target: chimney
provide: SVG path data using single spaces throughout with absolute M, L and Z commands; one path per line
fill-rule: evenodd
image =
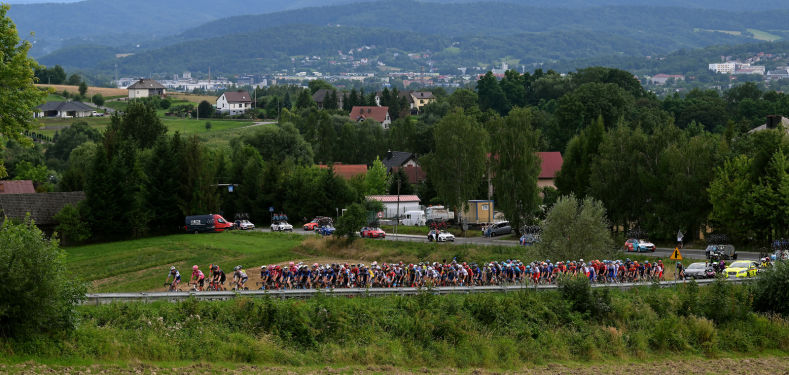
M 767 117 L 766 128 L 769 129 L 773 129 L 777 128 L 777 125 L 780 124 L 781 120 L 781 116 L 773 115 L 768 115 Z

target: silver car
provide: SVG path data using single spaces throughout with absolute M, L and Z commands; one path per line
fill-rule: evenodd
M 705 262 L 696 262 L 689 265 L 685 270 L 685 278 L 704 279 L 710 277 L 711 274 L 714 278 L 714 269 Z

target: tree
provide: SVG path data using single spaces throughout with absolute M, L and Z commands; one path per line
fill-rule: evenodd
M 13 224 L 11 220 L 5 220 L 0 229 L 0 265 L 0 277 L 4 282 L 4 286 L 0 290 L 0 298 L 3 302 L 0 306 L 0 336 L 27 340 L 34 335 L 44 333 L 60 333 L 74 328 L 77 322 L 76 305 L 85 297 L 86 287 L 70 278 L 73 273 L 66 269 L 64 262 L 65 254 L 58 246 L 57 239 L 50 239 L 39 230 L 28 217 L 23 224 Z
M 75 73 L 69 76 L 66 82 L 67 85 L 74 86 L 79 86 L 82 81 L 82 79 L 80 75 Z
M 84 143 L 89 142 L 98 142 L 102 137 L 100 132 L 83 121 L 74 123 L 70 126 L 60 131 L 56 132 L 53 139 L 54 143 L 48 147 L 45 154 L 47 159 L 54 158 L 65 161 L 67 161 L 72 150 Z
M 511 106 L 496 77 L 491 72 L 487 72 L 477 83 L 477 90 L 479 101 L 479 108 L 483 111 L 491 109 L 502 115 L 506 115 Z
M 338 109 L 338 97 L 336 89 L 332 89 L 330 93 L 327 96 L 324 102 L 324 109 L 329 110 L 334 110 Z
M 286 92 L 282 104 L 282 108 L 284 109 L 288 109 L 288 110 L 292 109 L 292 104 L 290 94 L 290 92 Z
M 386 185 L 387 173 L 386 168 L 377 156 L 372 165 L 368 170 L 365 176 L 365 195 L 383 195 L 386 191 Z
M 179 190 L 181 186 L 179 179 L 181 164 L 180 156 L 183 149 L 183 140 L 178 132 L 171 137 L 161 137 L 157 140 L 153 150 L 154 157 L 148 159 L 146 167 L 147 178 L 145 191 L 147 208 L 151 215 L 150 228 L 156 233 L 174 232 L 183 222 L 182 212 L 179 208 Z
M 541 256 L 550 259 L 589 259 L 610 257 L 613 252 L 613 241 L 610 235 L 604 207 L 601 202 L 588 197 L 582 201 L 573 196 L 573 195 L 561 197 L 551 209 L 548 214 L 543 225 L 542 241 L 539 247 Z
M 390 179 L 389 185 L 388 194 L 393 195 L 397 195 L 398 193 L 402 195 L 411 195 L 415 193 L 415 189 L 413 187 L 410 183 L 407 175 L 404 168 L 397 168 L 397 170 L 391 174 Z M 399 190 L 397 189 L 399 184 Z
M 752 186 L 748 176 L 751 161 L 745 154 L 726 161 L 716 169 L 716 174 L 708 190 L 712 209 L 710 217 L 715 226 L 734 238 L 746 238 L 751 232 L 751 211 L 747 204 L 749 195 L 752 190 Z
M 445 117 L 436 125 L 434 131 L 435 151 L 423 157 L 422 162 L 428 176 L 433 183 L 440 199 L 453 209 L 459 212 L 467 205 L 467 201 L 476 197 L 481 182 L 486 171 L 487 159 L 488 134 L 482 126 L 472 117 L 465 115 L 463 111 L 458 109 Z
M 0 102 L 0 134 L 4 137 L 29 145 L 29 140 L 21 134 L 35 129 L 34 116 L 35 107 L 43 103 L 48 92 L 40 90 L 34 86 L 34 71 L 38 66 L 36 62 L 27 56 L 31 44 L 27 41 L 20 41 L 15 25 L 7 15 L 10 6 L 0 3 L 0 98 L 4 98 Z M 0 158 L 0 178 L 7 176 L 3 160 Z M 1 152 L 4 145 L 0 145 Z
M 458 108 L 462 108 L 467 112 L 472 107 L 478 105 L 478 101 L 479 99 L 477 93 L 471 90 L 467 89 L 458 89 L 450 95 L 448 100 L 451 106 Z
M 310 108 L 315 105 L 309 90 L 301 90 L 298 96 L 295 104 L 295 108 L 300 109 Z
M 334 88 L 331 84 L 326 81 L 318 79 L 319 80 L 313 80 L 308 83 L 308 86 L 310 94 L 316 94 L 314 93 L 321 89 L 334 90 Z
M 534 214 L 539 204 L 539 189 L 537 185 L 537 180 L 540 173 L 541 160 L 537 153 L 537 149 L 540 142 L 540 134 L 532 125 L 533 109 L 515 109 L 505 118 L 494 120 L 491 126 L 491 140 L 493 185 L 496 193 L 496 205 L 506 216 L 519 235 L 526 218 Z
M 90 238 L 91 234 L 88 224 L 81 218 L 79 210 L 74 206 L 70 204 L 66 204 L 54 217 L 54 219 L 58 224 L 55 229 L 65 243 L 79 243 L 85 241 Z
M 87 84 L 83 81 L 81 82 L 80 82 L 78 90 L 80 95 L 80 96 L 85 97 L 85 96 L 87 92 L 88 88 Z
M 102 94 L 98 93 L 96 94 L 94 94 L 91 99 L 92 103 L 99 107 L 103 106 L 105 100 Z M 161 102 L 164 103 L 164 102 L 165 101 Z M 168 103 L 170 102 L 168 101 L 167 101 Z M 169 103 L 168 106 L 169 108 Z
M 311 145 L 307 143 L 298 130 L 290 123 L 283 123 L 278 126 L 270 126 L 260 127 L 232 141 L 231 146 L 236 147 L 238 141 L 253 146 L 260 154 L 265 161 L 277 164 L 290 160 L 299 165 L 308 165 L 313 163 L 313 153 Z
M 358 203 L 352 203 L 346 210 L 342 216 L 338 219 L 334 235 L 339 236 L 345 236 L 350 239 L 363 227 L 367 224 L 367 212 L 362 204 Z
M 138 101 L 131 101 L 128 106 L 122 117 L 113 114 L 110 125 L 104 138 L 109 140 L 111 144 L 123 140 L 134 140 L 140 148 L 151 148 L 159 137 L 165 134 L 167 130 L 156 113 L 153 107 Z
M 199 117 L 206 118 L 210 118 L 213 114 L 216 108 L 207 101 L 203 100 L 198 104 L 198 108 L 197 109 Z

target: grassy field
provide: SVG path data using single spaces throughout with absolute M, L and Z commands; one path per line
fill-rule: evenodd
M 200 265 L 205 271 L 209 264 L 218 264 L 226 270 L 232 270 L 233 266 L 240 264 L 246 267 L 289 260 L 294 258 L 292 250 L 304 239 L 300 236 L 274 235 L 259 233 L 245 233 L 233 232 L 201 235 L 187 234 L 67 248 L 67 264 L 69 269 L 92 283 L 91 290 L 99 292 L 124 291 L 141 291 L 157 289 L 161 287 L 171 265 L 175 265 L 187 278 L 191 271 L 191 266 L 195 264 Z
M 124 89 L 115 88 L 93 87 L 89 86 L 85 96 L 90 97 L 98 93 L 102 94 L 105 98 L 110 97 L 128 96 L 128 90 Z M 79 86 L 59 85 L 36 84 L 37 87 L 44 88 L 52 88 L 55 93 L 61 93 L 65 90 L 71 94 L 79 94 Z
M 407 264 L 423 262 L 447 262 L 455 258 L 460 262 L 479 263 L 516 259 L 527 262 L 541 259 L 535 247 L 471 245 L 365 239 L 348 240 L 289 234 L 253 232 L 229 232 L 203 235 L 184 234 L 67 248 L 67 265 L 70 270 L 90 283 L 90 290 L 94 292 L 135 291 L 163 290 L 162 284 L 171 265 L 175 265 L 184 276 L 188 276 L 191 265 L 197 264 L 205 271 L 209 264 L 218 264 L 226 271 L 239 264 L 247 268 L 251 286 L 259 280 L 259 274 L 254 270 L 262 265 L 273 264 L 284 264 L 290 261 L 308 263 L 340 263 L 403 262 Z M 619 258 L 628 258 L 639 261 L 653 261 L 657 258 L 634 254 L 622 254 Z M 674 263 L 666 261 L 665 279 L 673 279 Z M 693 260 L 684 260 L 686 266 Z
M 168 93 L 168 97 L 172 99 L 182 101 L 194 103 L 198 104 L 203 101 L 207 101 L 210 103 L 216 103 L 217 97 L 210 95 L 199 95 L 183 93 Z
M 253 121 L 221 120 L 201 120 L 174 118 L 162 118 L 162 122 L 168 129 L 171 134 L 178 130 L 182 135 L 201 134 L 209 135 L 205 138 L 210 138 L 214 135 L 227 137 L 227 143 L 231 139 L 237 136 L 234 130 L 253 124 Z M 50 136 L 54 136 L 55 132 L 69 126 L 76 121 L 82 121 L 86 122 L 93 127 L 102 131 L 110 124 L 111 120 L 110 116 L 102 117 L 91 117 L 75 119 L 55 119 L 47 118 L 38 120 L 41 125 L 37 132 Z M 206 129 L 205 124 L 210 121 L 212 125 L 211 129 Z
M 747 31 L 751 33 L 755 39 L 763 41 L 767 41 L 771 42 L 776 41 L 782 39 L 782 37 L 768 32 L 755 29 L 747 29 Z

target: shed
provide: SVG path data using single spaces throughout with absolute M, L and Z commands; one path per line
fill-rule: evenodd
M 385 210 L 384 214 L 386 218 L 394 218 L 399 215 L 403 215 L 406 211 L 412 211 L 421 210 L 420 199 L 417 195 L 372 195 L 365 198 L 368 200 L 374 200 L 383 203 Z M 398 209 L 398 196 L 399 198 L 399 212 Z

